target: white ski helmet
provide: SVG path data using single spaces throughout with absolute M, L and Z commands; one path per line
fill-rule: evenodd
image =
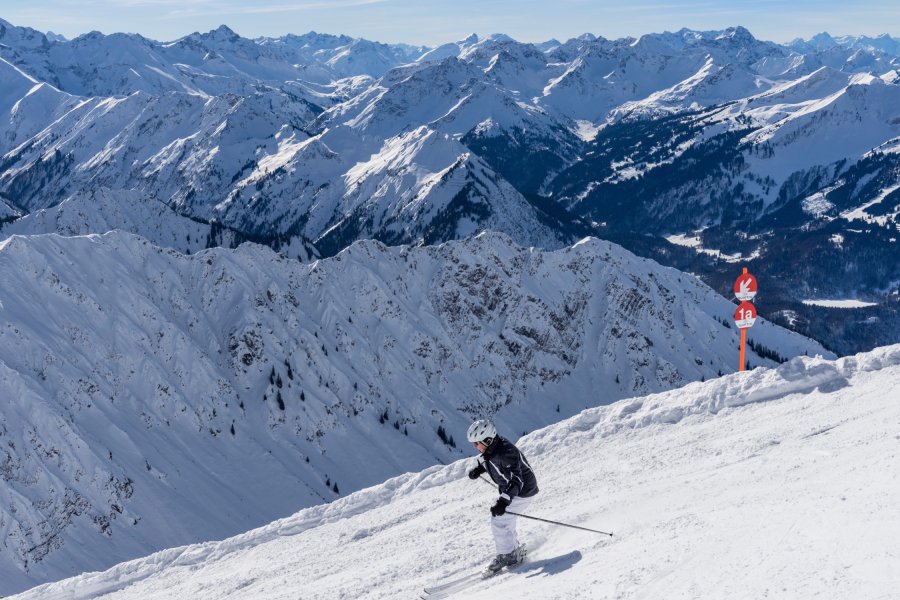
M 472 443 L 479 442 L 494 438 L 497 434 L 496 428 L 494 426 L 491 422 L 485 419 L 479 419 L 472 423 L 472 424 L 468 429 L 467 435 L 468 441 Z

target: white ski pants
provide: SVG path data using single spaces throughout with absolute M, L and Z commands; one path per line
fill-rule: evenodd
M 491 528 L 495 543 L 497 554 L 507 554 L 516 549 L 519 545 L 516 529 L 516 525 L 517 517 L 508 512 L 498 517 L 491 516 Z M 518 513 L 524 513 L 534 497 L 526 498 L 514 497 L 506 510 Z

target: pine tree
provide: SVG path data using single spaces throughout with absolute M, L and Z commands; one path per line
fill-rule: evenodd
M 456 447 L 455 441 L 452 436 L 449 436 L 443 426 L 439 426 L 437 432 L 438 436 L 444 443 L 452 448 Z

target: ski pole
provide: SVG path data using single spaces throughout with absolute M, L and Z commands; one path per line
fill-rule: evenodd
M 584 527 L 560 522 L 536 517 L 510 511 L 507 510 L 506 513 L 521 517 L 553 524 L 587 531 L 612 537 L 614 533 L 608 532 L 600 531 Z M 493 484 L 481 476 L 478 479 L 493 487 Z
M 562 526 L 583 530 L 612 537 L 613 533 L 601 531 L 575 525 L 560 522 L 536 517 L 514 512 L 507 510 L 505 513 L 525 518 Z

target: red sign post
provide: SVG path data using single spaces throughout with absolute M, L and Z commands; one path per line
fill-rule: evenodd
M 746 330 L 752 327 L 757 317 L 757 311 L 754 305 L 749 302 L 755 297 L 758 290 L 758 285 L 755 277 L 748 273 L 748 269 L 744 268 L 742 274 L 736 280 L 734 284 L 734 292 L 737 299 L 741 301 L 734 314 L 735 325 L 741 331 L 740 352 L 740 364 L 739 371 L 745 370 L 745 360 Z
M 744 301 L 738 306 L 734 314 L 735 323 L 738 329 L 744 330 L 750 328 L 754 323 L 757 316 L 757 312 L 755 306 L 749 302 Z
M 743 274 L 736 279 L 733 290 L 736 298 L 741 301 L 751 301 L 755 296 L 758 289 L 757 279 L 747 272 L 747 268 L 744 267 Z

